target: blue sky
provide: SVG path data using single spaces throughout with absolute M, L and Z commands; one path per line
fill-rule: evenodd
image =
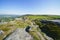
M 60 0 L 0 0 L 0 14 L 9 14 L 16 15 L 14 14 L 18 15 L 31 14 L 38 14 L 43 15 L 41 14 L 46 15 L 60 15 Z

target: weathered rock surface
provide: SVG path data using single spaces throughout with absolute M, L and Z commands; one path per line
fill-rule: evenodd
M 10 35 L 3 40 L 33 40 L 33 36 L 32 38 L 31 35 L 28 35 L 30 34 L 26 32 L 25 29 L 20 28 L 19 30 L 19 28 L 17 29 Z

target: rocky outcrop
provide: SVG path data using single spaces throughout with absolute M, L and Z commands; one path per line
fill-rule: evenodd
M 31 35 L 26 32 L 25 29 L 21 28 L 17 28 L 13 33 L 3 39 L 6 40 L 33 40 L 33 36 L 32 38 Z
M 51 38 L 53 38 L 54 40 L 60 40 L 60 20 L 42 20 L 42 21 L 40 21 L 43 26 L 41 27 L 40 28 L 42 32 L 44 32 L 46 35 L 44 35 L 45 37 L 49 39 L 52 40 Z M 46 37 L 49 36 L 49 37 Z M 46 35 L 48 35 L 46 36 Z M 50 37 L 52 37 L 50 38 Z
M 4 33 L 4 31 L 0 30 L 0 35 L 3 35 Z

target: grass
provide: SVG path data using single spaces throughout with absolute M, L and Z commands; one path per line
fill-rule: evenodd
M 47 20 L 48 19 L 53 19 L 48 16 L 41 16 L 35 15 L 37 16 L 28 16 L 28 18 L 32 19 L 30 20 L 41 19 L 42 20 L 43 19 Z
M 35 40 L 41 40 L 39 36 L 38 36 L 36 32 L 29 32 L 29 34 L 31 34 L 34 39 Z
M 0 40 L 1 40 L 5 37 L 3 36 L 6 36 L 16 28 L 16 26 L 15 28 L 12 24 L 8 23 L 6 24 L 0 24 L 0 30 L 2 30 L 4 32 L 3 35 L 0 36 Z M 14 29 L 13 30 L 13 28 L 14 28 Z

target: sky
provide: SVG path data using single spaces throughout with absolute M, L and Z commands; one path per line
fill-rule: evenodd
M 28 14 L 32 14 L 37 15 L 35 14 L 40 15 L 60 15 L 60 0 L 0 0 L 0 14 L 4 14 L 13 15 L 21 15 Z

